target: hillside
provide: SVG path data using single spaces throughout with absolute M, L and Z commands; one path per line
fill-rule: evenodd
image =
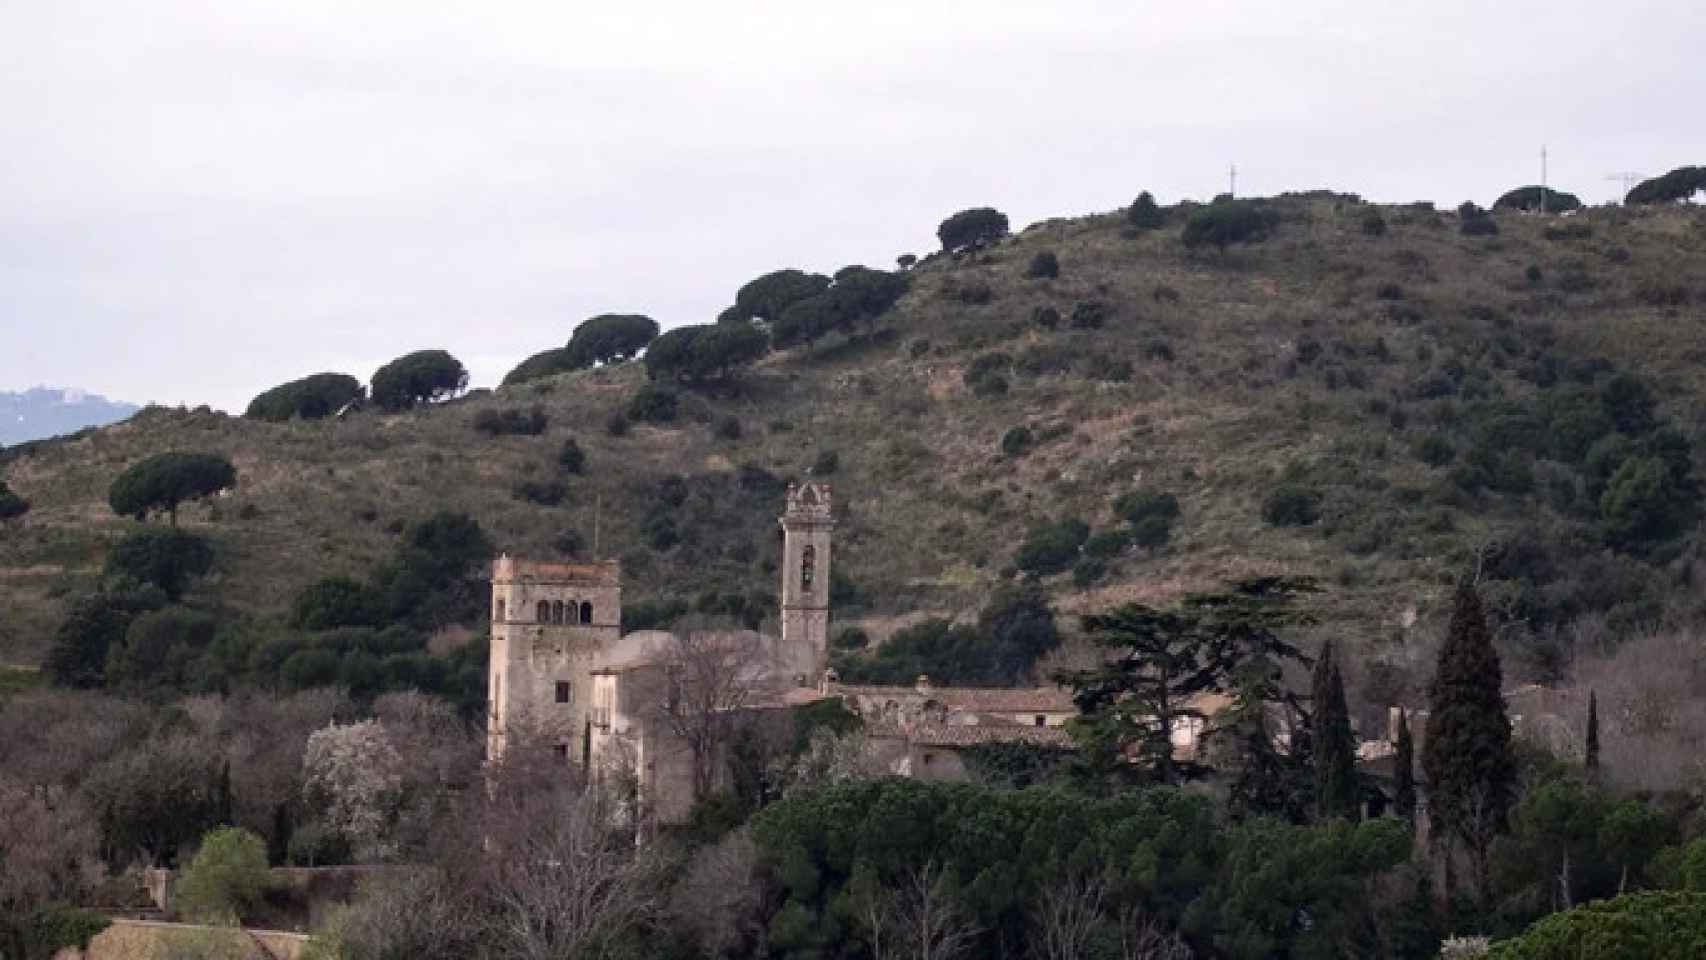
M 1135 599 L 1158 601 L 1235 576 L 1284 571 L 1323 579 L 1325 628 L 1354 641 L 1386 672 L 1373 697 L 1410 684 L 1451 581 L 1491 544 L 1485 578 L 1521 671 L 1547 671 L 1571 623 L 1587 618 L 1622 632 L 1662 616 L 1697 616 L 1695 513 L 1686 526 L 1616 543 L 1599 512 L 1611 474 L 1658 430 L 1673 429 L 1700 451 L 1706 426 L 1706 215 L 1694 209 L 1594 209 L 1566 219 L 1500 212 L 1498 236 L 1462 236 L 1455 216 L 1415 207 L 1383 207 L 1384 235 L 1364 233 L 1368 205 L 1324 193 L 1271 201 L 1282 222 L 1264 244 L 1188 254 L 1177 225 L 1137 232 L 1120 213 L 1040 223 L 972 258 L 929 257 L 912 270 L 912 288 L 873 334 L 769 355 L 730 392 L 684 392 L 678 419 L 609 436 L 605 425 L 646 380 L 639 363 L 562 375 L 407 413 L 273 424 L 196 411 L 151 408 L 116 426 L 0 454 L 0 476 L 34 508 L 0 535 L 0 663 L 39 660 L 68 597 L 95 584 L 105 548 L 128 527 L 105 506 L 106 487 L 126 464 L 167 449 L 218 452 L 231 457 L 242 477 L 233 494 L 183 510 L 181 522 L 213 539 L 217 563 L 188 599 L 261 619 L 277 617 L 297 591 L 325 573 L 361 575 L 387 555 L 404 523 L 440 508 L 470 511 L 503 551 L 541 557 L 597 552 L 623 559 L 629 603 L 736 593 L 758 607 L 773 590 L 779 482 L 833 465 L 844 620 L 866 619 L 879 637 L 895 618 L 922 610 L 968 615 L 1007 574 L 1015 549 L 1038 522 L 1076 516 L 1098 532 L 1118 526 L 1113 499 L 1137 488 L 1173 493 L 1182 509 L 1168 546 L 1123 550 L 1095 583 L 1063 572 L 1044 580 L 1063 613 Z M 1596 460 L 1587 447 L 1616 431 L 1596 421 L 1618 374 L 1634 374 L 1656 402 L 1652 417 Z M 543 435 L 490 437 L 470 425 L 481 410 L 536 406 L 548 417 Z M 1295 492 L 1315 522 L 1290 527 L 1263 520 L 1264 503 L 1277 488 Z M 982 368 L 1003 371 L 1006 390 L 968 388 L 965 370 L 987 355 Z M 524 482 L 567 486 L 559 505 L 532 503 L 516 492 Z M 584 474 L 562 474 L 557 451 L 570 435 L 587 454 Z M 1042 250 L 1059 256 L 1057 279 L 1027 278 L 1027 264 Z M 1004 453 L 1004 434 L 1027 425 L 1029 446 Z M 1032 319 L 1040 306 L 1059 312 L 1053 330 Z M 518 360 L 552 344 L 515 344 Z

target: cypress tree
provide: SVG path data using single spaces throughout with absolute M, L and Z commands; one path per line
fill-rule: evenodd
M 1338 818 L 1357 819 L 1360 806 L 1355 764 L 1355 748 L 1342 676 L 1336 665 L 1330 662 L 1324 699 L 1316 708 L 1314 750 L 1316 807 L 1318 819 Z
M 1395 749 L 1395 806 L 1400 816 L 1413 823 L 1415 815 L 1417 799 L 1415 785 L 1413 743 L 1406 712 L 1400 709 Z
M 1596 777 L 1599 770 L 1600 743 L 1596 692 L 1590 689 L 1585 747 L 1585 768 L 1590 777 Z
M 1502 694 L 1502 672 L 1476 589 L 1466 581 L 1458 590 L 1455 605 L 1429 693 L 1429 708 L 1422 762 L 1427 787 L 1432 831 L 1442 839 L 1462 841 L 1471 856 L 1484 906 L 1491 897 L 1488 855 L 1493 838 L 1505 831 L 1515 792 L 1516 766 L 1511 746 L 1511 728 Z

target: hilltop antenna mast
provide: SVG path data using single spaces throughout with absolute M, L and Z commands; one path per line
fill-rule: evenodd
M 1237 168 L 1234 161 L 1229 167 L 1229 191 L 1228 196 L 1234 198 L 1236 197 Z
M 1540 152 L 1541 172 L 1540 212 L 1544 215 L 1547 211 L 1548 185 L 1548 172 L 1547 168 L 1548 162 L 1547 147 L 1543 144 Z
M 1624 190 L 1618 199 L 1618 203 L 1622 203 L 1637 182 L 1645 179 L 1645 175 L 1637 172 L 1625 171 L 1608 174 L 1603 179 L 1620 182 Z

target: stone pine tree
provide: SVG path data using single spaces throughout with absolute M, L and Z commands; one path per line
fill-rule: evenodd
M 1585 741 L 1585 769 L 1590 777 L 1597 777 L 1599 770 L 1600 746 L 1596 691 L 1591 690 L 1588 706 L 1587 727 Z
M 1484 908 L 1491 896 L 1488 853 L 1495 837 L 1505 831 L 1516 788 L 1516 764 L 1511 745 L 1511 727 L 1502 695 L 1502 673 L 1478 593 L 1467 581 L 1458 589 L 1453 612 L 1429 693 L 1429 708 L 1422 762 L 1426 780 L 1432 833 L 1445 845 L 1448 859 L 1452 842 L 1461 843 L 1469 855 Z
M 1417 799 L 1414 767 L 1413 742 L 1406 712 L 1400 709 L 1394 756 L 1395 776 L 1394 805 L 1399 816 L 1413 824 L 1417 806 Z
M 1342 676 L 1336 664 L 1332 661 L 1330 647 L 1322 659 L 1329 667 L 1323 698 L 1315 706 L 1313 746 L 1314 750 L 1314 781 L 1317 818 L 1324 820 L 1333 818 L 1358 819 L 1360 800 L 1355 767 L 1355 748 Z

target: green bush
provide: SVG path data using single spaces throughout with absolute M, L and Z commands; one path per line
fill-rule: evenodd
M 1079 519 L 1068 517 L 1056 521 L 1039 524 L 1031 528 L 1015 553 L 1013 563 L 1015 568 L 1029 576 L 1038 577 L 1065 571 L 1076 563 L 1081 549 L 1089 535 L 1089 526 Z
M 986 246 L 998 240 L 1008 232 L 1009 226 L 1008 217 L 993 208 L 983 207 L 963 210 L 945 219 L 938 227 L 937 235 L 945 252 L 954 252 Z
M 1198 208 L 1187 222 L 1181 238 L 1186 248 L 1193 251 L 1200 247 L 1212 245 L 1222 253 L 1231 245 L 1257 243 L 1267 239 L 1277 224 L 1277 219 L 1270 211 L 1253 201 L 1225 200 Z
M 1499 234 L 1498 225 L 1489 212 L 1468 201 L 1458 207 L 1459 232 L 1467 236 L 1490 236 Z
M 328 372 L 316 374 L 271 388 L 255 397 L 244 414 L 246 418 L 280 422 L 293 418 L 318 419 L 335 413 L 364 396 L 364 389 L 356 378 L 348 375 Z
M 1594 960 L 1694 960 L 1706 952 L 1706 894 L 1670 891 L 1629 893 L 1608 900 L 1591 903 L 1545 917 L 1518 937 L 1495 944 L 1488 960 L 1578 960 L 1590 957 Z
M 835 474 L 839 467 L 839 455 L 837 450 L 823 450 L 818 453 L 811 467 L 812 474 L 816 476 L 827 476 Z
M 1075 304 L 1070 316 L 1070 326 L 1074 329 L 1102 329 L 1111 311 L 1108 305 L 1100 301 L 1083 301 Z
M 115 514 L 145 520 L 150 512 L 164 511 L 169 514 L 175 527 L 177 506 L 182 502 L 201 499 L 236 485 L 237 472 L 228 459 L 217 455 L 193 453 L 169 452 L 151 456 L 130 466 L 112 481 L 107 501 Z
M 566 348 L 555 348 L 531 355 L 506 374 L 501 382 L 501 386 L 511 386 L 583 368 L 584 364 L 578 363 L 574 354 Z
M 676 420 L 679 405 L 677 394 L 672 390 L 649 383 L 644 383 L 630 400 L 626 411 L 628 419 L 637 422 L 660 423 L 670 423 Z
M 1438 467 L 1451 463 L 1455 459 L 1456 449 L 1449 439 L 1443 434 L 1435 432 L 1424 435 L 1416 444 L 1413 451 L 1416 459 L 1431 466 Z
M 1088 379 L 1110 382 L 1127 382 L 1131 380 L 1134 371 L 1130 361 L 1104 352 L 1098 352 L 1090 355 L 1085 365 L 1084 374 Z
M 29 511 L 30 504 L 11 490 L 4 481 L 0 481 L 0 521 L 10 520 L 23 515 Z
M 1513 189 L 1500 196 L 1494 204 L 1493 210 L 1512 209 L 1526 211 L 1541 211 L 1558 213 L 1579 210 L 1584 206 L 1576 195 L 1535 184 Z
M 1072 570 L 1072 578 L 1074 586 L 1082 589 L 1097 583 L 1105 576 L 1107 568 L 1106 563 L 1102 558 L 1083 556 L 1074 563 Z
M 869 644 L 869 636 L 864 629 L 857 627 L 845 627 L 837 630 L 831 639 L 832 648 L 845 651 L 855 651 L 865 649 Z
M 1001 352 L 993 352 L 979 355 L 967 366 L 962 375 L 963 382 L 978 396 L 984 396 L 1004 394 L 1007 389 L 1007 382 L 1002 375 L 1012 368 L 1012 358 L 1008 354 Z
M 1277 488 L 1264 499 L 1261 511 L 1264 520 L 1273 526 L 1306 526 L 1314 524 L 1319 517 L 1319 495 L 1314 491 L 1292 484 L 1286 484 Z
M 961 283 L 952 288 L 951 296 L 960 303 L 976 306 L 989 304 L 994 299 L 994 291 L 988 284 L 977 280 L 970 280 Z
M 566 473 L 578 475 L 583 473 L 586 460 L 586 455 L 573 436 L 564 439 L 558 453 L 557 462 L 560 469 Z
M 440 401 L 454 396 L 467 388 L 468 373 L 460 362 L 445 350 L 422 350 L 402 356 L 378 369 L 372 377 L 370 394 L 372 401 L 385 411 L 394 412 L 409 409 L 419 404 Z
M 1174 494 L 1148 489 L 1142 489 L 1123 494 L 1114 501 L 1113 507 L 1114 513 L 1131 525 L 1151 517 L 1161 517 L 1170 521 L 1176 519 L 1181 513 L 1180 505 Z
M 1083 545 L 1083 556 L 1104 560 L 1111 559 L 1120 555 L 1132 542 L 1131 532 L 1123 529 L 1112 529 L 1098 532 L 1089 537 Z
M 795 304 L 820 295 L 832 285 L 831 278 L 790 268 L 773 271 L 754 279 L 741 287 L 737 292 L 733 320 L 757 320 L 774 325 L 781 320 L 788 308 Z
M 1370 207 L 1363 215 L 1360 224 L 1360 228 L 1363 235 L 1375 238 L 1384 236 L 1387 231 L 1387 222 L 1377 208 Z
M 211 546 L 204 537 L 173 528 L 144 527 L 130 532 L 109 550 L 105 565 L 105 574 L 110 577 L 127 576 L 137 581 L 157 586 L 171 602 L 179 599 L 191 578 L 204 575 L 211 569 L 213 554 Z
M 1034 255 L 1027 266 L 1026 276 L 1031 278 L 1052 279 L 1059 276 L 1059 264 L 1056 254 L 1051 251 L 1043 251 Z
M 1030 448 L 1033 438 L 1032 431 L 1026 425 L 1017 425 L 1008 429 L 1001 438 L 1000 445 L 1002 451 L 1006 456 L 1015 457 L 1021 455 Z
M 647 373 L 651 379 L 673 379 L 689 383 L 698 383 L 712 379 L 728 379 L 763 356 L 770 348 L 770 336 L 747 320 L 678 327 L 665 333 L 652 342 L 645 354 Z
M 629 421 L 624 411 L 619 410 L 613 412 L 607 417 L 605 425 L 607 435 L 614 437 L 620 437 L 627 434 L 629 427 Z
M 516 499 L 542 506 L 559 506 L 568 497 L 569 487 L 560 480 L 525 480 L 516 484 L 512 492 Z
M 108 917 L 91 910 L 66 907 L 51 907 L 31 913 L 23 922 L 21 933 L 22 960 L 50 960 L 66 948 L 87 949 L 91 940 L 110 925 Z M 4 929 L 5 921 L 0 921 L 0 932 Z
M 386 622 L 385 598 L 366 585 L 346 576 L 330 576 L 319 580 L 305 588 L 291 603 L 290 624 L 298 629 L 317 631 L 348 627 L 378 627 Z
M 1032 322 L 1048 330 L 1053 330 L 1057 328 L 1061 319 L 1059 313 L 1055 308 L 1048 306 L 1040 306 L 1033 309 L 1031 315 Z
M 256 834 L 239 828 L 226 826 L 212 830 L 203 837 L 196 855 L 182 874 L 177 887 L 177 899 L 182 913 L 198 921 L 209 923 L 240 922 L 259 905 L 270 881 L 265 841 Z
M 542 408 L 536 405 L 526 411 L 515 408 L 481 410 L 472 420 L 472 426 L 477 431 L 492 436 L 518 435 L 535 436 L 542 434 L 547 427 L 547 418 Z
M 1127 210 L 1127 221 L 1132 227 L 1142 230 L 1151 230 L 1165 225 L 1166 219 L 1165 213 L 1157 204 L 1152 194 L 1148 191 L 1142 191 Z

